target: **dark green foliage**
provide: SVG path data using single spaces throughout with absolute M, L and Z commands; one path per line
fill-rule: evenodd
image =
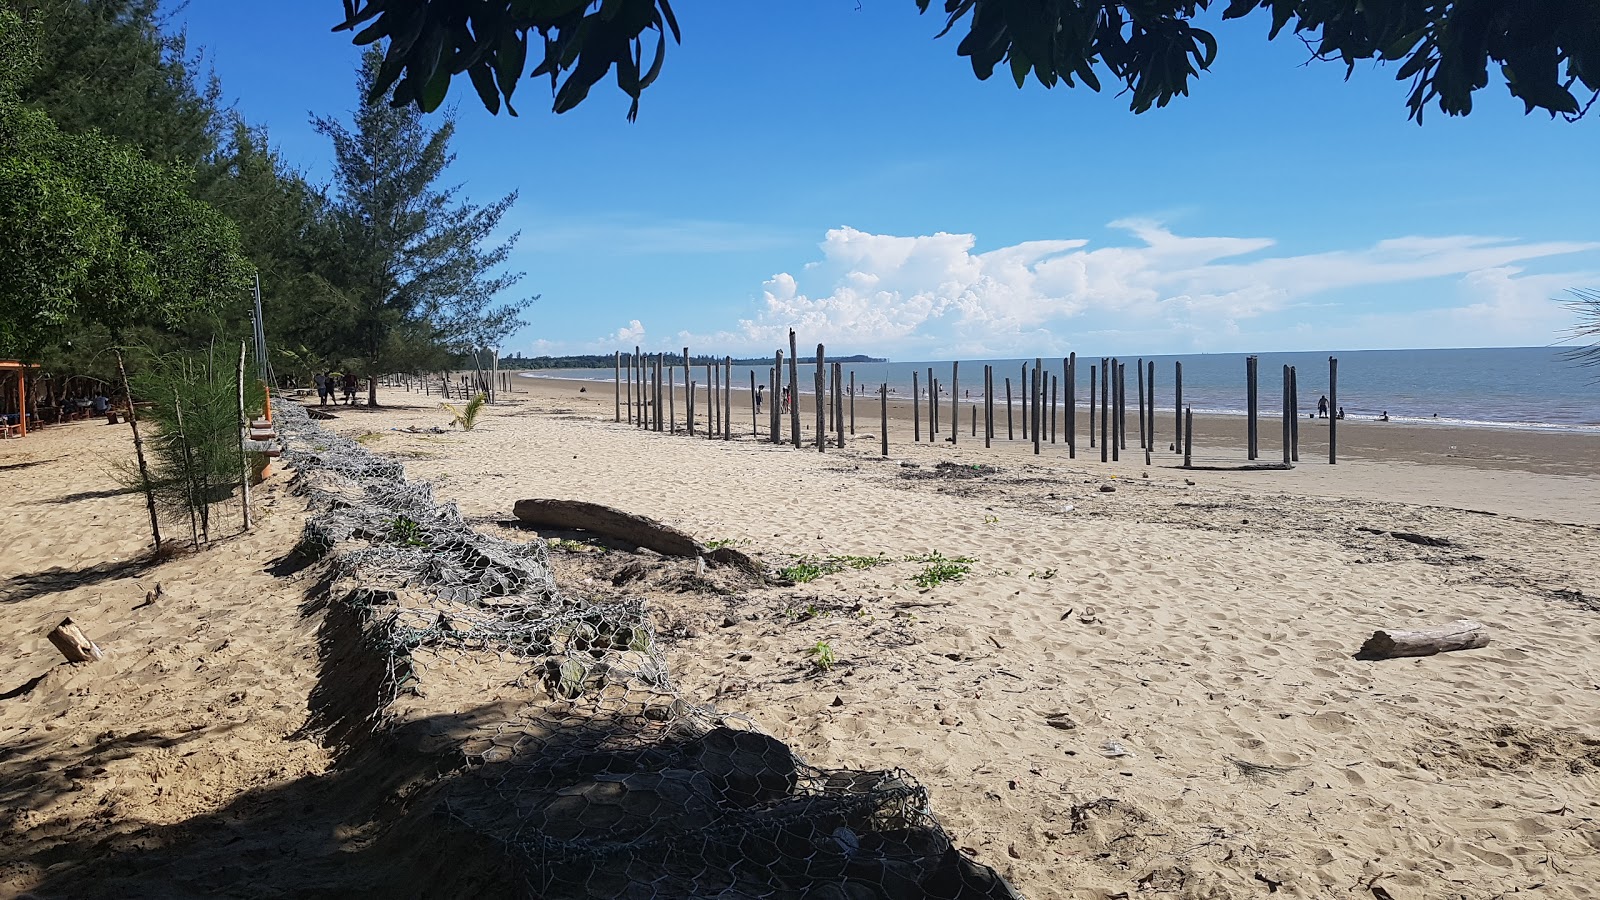
M 1219 51 L 1215 36 L 1193 22 L 1218 6 L 1226 19 L 1259 13 L 1270 17 L 1269 40 L 1288 30 L 1307 41 L 1318 58 L 1342 60 L 1351 71 L 1358 60 L 1400 62 L 1396 78 L 1411 81 L 1410 117 L 1420 122 L 1430 102 L 1450 116 L 1470 113 L 1473 93 L 1488 86 L 1492 62 L 1512 93 L 1528 107 L 1577 119 L 1600 93 L 1600 2 L 1585 0 L 1227 0 L 943 0 L 947 34 L 961 24 L 968 29 L 956 48 L 982 80 L 1004 67 L 1020 87 L 1030 75 L 1047 87 L 1082 83 L 1098 92 L 1103 72 L 1129 94 L 1131 110 L 1142 113 L 1188 93 L 1190 80 L 1209 67 Z M 679 29 L 667 0 L 485 0 L 469 4 L 432 0 L 345 0 L 344 29 L 361 28 L 354 41 L 363 45 L 389 39 L 381 76 L 371 86 L 380 95 L 394 84 L 393 102 L 432 111 L 443 100 L 452 76 L 465 71 L 486 108 L 497 113 L 502 97 L 508 102 L 525 68 L 529 41 L 538 35 L 545 53 L 528 75 L 550 77 L 557 113 L 574 108 L 615 65 L 618 85 L 633 100 L 628 117 L 637 115 L 639 93 L 660 74 L 667 32 L 679 40 Z M 649 31 L 657 32 L 647 66 L 643 64 Z M 927 12 L 935 0 L 915 0 L 919 11 Z
M 211 505 L 229 498 L 242 482 L 241 435 L 237 389 L 237 350 L 218 349 L 161 355 L 141 354 L 127 362 L 134 399 L 151 404 L 140 409 L 140 420 L 150 426 L 145 442 L 158 509 L 170 521 L 182 521 L 193 511 L 202 530 L 208 530 Z M 251 416 L 261 411 L 265 399 L 260 384 L 246 378 L 246 411 Z M 131 487 L 143 487 L 136 471 L 128 471 L 122 479 Z M 182 428 L 177 424 L 181 407 Z
M 1570 331 L 1571 339 L 1585 341 L 1583 345 L 1567 351 L 1567 357 L 1585 366 L 1600 367 L 1600 290 L 1588 289 L 1572 289 L 1570 306 L 1578 316 L 1579 321 Z
M 362 46 L 388 39 L 387 52 L 370 88 L 375 99 L 393 90 L 393 103 L 434 111 L 444 99 L 454 75 L 465 72 L 486 108 L 497 114 L 503 96 L 508 113 L 516 114 L 509 101 L 527 66 L 530 42 L 537 40 L 544 53 L 528 75 L 549 77 L 557 113 L 574 108 L 585 99 L 592 87 L 615 67 L 617 84 L 633 101 L 628 114 L 631 121 L 637 114 L 639 94 L 658 77 L 664 60 L 667 31 L 680 40 L 678 25 L 668 0 L 497 0 L 463 3 L 345 0 L 346 19 L 335 30 L 360 29 L 353 40 Z M 647 31 L 656 33 L 646 62 Z
M 92 132 L 74 135 L 60 130 L 48 115 L 23 103 L 17 89 L 34 54 L 24 50 L 6 58 L 0 69 L 13 80 L 0 85 L 0 259 L 0 355 L 34 356 L 78 327 L 100 326 L 114 333 L 136 324 L 173 328 L 205 315 L 242 291 L 247 265 L 238 252 L 237 232 L 232 222 L 192 197 L 189 172 L 149 161 L 135 151 Z M 34 32 L 9 10 L 0 9 L 0 37 L 28 41 Z
M 374 48 L 364 55 L 358 81 L 361 100 L 352 128 L 333 118 L 314 118 L 316 129 L 331 139 L 336 157 L 334 193 L 323 246 L 331 249 L 317 264 L 330 293 L 328 307 L 336 312 L 321 335 L 305 335 L 307 346 L 324 348 L 323 356 L 358 363 L 357 370 L 367 374 L 428 368 L 445 351 L 463 352 L 472 347 L 496 344 L 522 324 L 517 316 L 532 300 L 500 305 L 495 296 L 520 280 L 520 273 L 497 272 L 508 257 L 516 236 L 497 246 L 483 247 L 515 199 L 514 194 L 483 207 L 458 201 L 456 188 L 435 186 L 454 157 L 447 148 L 455 127 L 449 118 L 436 130 L 426 128 L 417 109 L 394 107 L 371 99 L 383 55 Z M 376 400 L 375 382 L 369 382 L 369 403 Z

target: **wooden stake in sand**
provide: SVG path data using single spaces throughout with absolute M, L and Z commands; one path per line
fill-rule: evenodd
M 1110 449 L 1108 443 L 1110 436 L 1109 422 L 1110 404 L 1109 396 L 1110 392 L 1110 358 L 1101 358 L 1100 371 L 1100 446 L 1102 463 L 1108 462 Z
M 952 365 L 951 400 L 952 417 L 951 422 L 951 444 L 955 446 L 959 430 L 959 406 L 960 398 L 958 372 L 959 362 L 953 360 Z
M 854 405 L 854 401 L 856 394 L 856 383 L 855 374 L 852 369 L 849 374 L 849 389 L 850 393 L 849 410 L 849 431 L 852 436 L 856 433 L 856 421 Z
M 1153 451 L 1156 443 L 1156 426 L 1155 403 L 1156 390 L 1155 369 L 1155 363 L 1152 359 L 1148 364 L 1147 380 L 1148 400 L 1148 443 L 1146 465 L 1151 464 L 1149 451 Z
M 246 357 L 246 343 L 242 340 L 237 375 L 237 407 L 241 439 L 240 450 L 241 478 L 241 507 L 243 531 L 249 531 L 252 526 L 250 510 L 250 467 L 248 454 L 243 448 L 242 438 L 249 434 L 249 421 L 246 414 L 244 398 L 244 373 Z
M 1337 431 L 1338 413 L 1337 370 L 1338 362 L 1335 357 L 1329 356 L 1329 465 L 1337 464 Z
M 993 391 L 993 365 L 986 365 L 984 372 L 985 435 L 985 448 L 991 448 L 994 435 Z
M 1193 442 L 1192 427 L 1192 407 L 1186 409 L 1184 413 L 1184 424 L 1182 429 L 1183 437 L 1182 448 L 1184 460 L 1183 467 L 1188 468 L 1192 466 L 1192 446 Z
M 693 401 L 691 384 L 692 370 L 689 352 L 689 348 L 685 345 L 683 352 L 685 375 L 685 399 L 686 421 L 686 432 L 691 438 L 694 434 L 693 421 Z
M 155 552 L 162 552 L 162 526 L 155 516 L 155 488 L 150 482 L 150 466 L 144 460 L 144 440 L 139 435 L 139 414 L 133 407 L 133 388 L 128 387 L 128 370 L 122 366 L 122 351 L 114 351 L 117 356 L 117 375 L 122 377 L 122 396 L 128 398 L 128 426 L 133 429 L 133 455 L 139 462 L 139 482 L 144 488 L 144 503 L 150 512 L 150 535 L 155 541 Z
M 1290 368 L 1287 364 L 1282 369 L 1282 386 L 1281 409 L 1282 431 L 1282 461 L 1286 468 L 1292 464 L 1292 436 L 1291 431 L 1293 422 L 1290 409 L 1291 384 L 1290 379 Z
M 936 442 L 938 428 L 937 421 L 937 384 L 934 378 L 933 370 L 930 366 L 927 370 L 928 402 L 928 422 L 929 426 L 928 439 L 930 443 Z
M 790 400 L 791 438 L 793 447 L 797 449 L 801 448 L 800 419 L 798 396 L 798 371 L 796 358 L 797 350 L 797 339 L 795 331 L 790 328 L 789 333 L 790 352 L 789 367 L 789 390 Z
M 627 372 L 626 399 L 626 407 L 628 414 L 628 422 L 633 425 L 634 419 L 633 388 L 633 358 L 630 354 L 628 358 Z M 448 389 L 446 393 L 448 398 Z
M 1003 380 L 1005 382 L 1008 441 L 1015 440 L 1015 435 L 1013 421 L 1013 399 L 1011 378 L 1007 377 Z
M 1089 415 L 1088 428 L 1090 449 L 1095 448 L 1097 440 L 1096 431 L 1097 403 L 1097 381 L 1096 377 L 1098 369 L 1095 365 L 1091 365 L 1088 379 L 1089 389 L 1088 407 Z
M 99 647 L 83 633 L 79 627 L 69 617 L 64 619 L 47 635 L 52 644 L 60 651 L 69 662 L 76 663 L 98 661 L 103 658 L 103 653 Z
M 1182 361 L 1175 361 L 1175 448 L 1181 446 L 1186 434 L 1183 396 Z
M 724 441 L 731 441 L 733 434 L 732 414 L 733 410 L 732 391 L 733 364 L 731 354 L 725 357 L 724 370 L 724 422 L 725 426 Z
M 1103 411 L 1110 419 L 1109 431 L 1110 453 L 1110 460 L 1114 462 L 1119 461 L 1123 442 L 1122 432 L 1124 424 L 1122 413 L 1123 394 L 1122 389 L 1124 382 L 1125 368 L 1117 358 L 1111 358 L 1108 365 L 1110 381 L 1109 386 L 1109 396 L 1102 399 L 1108 401 Z
M 669 365 L 667 371 L 667 392 L 669 429 L 671 434 L 677 434 L 677 426 L 675 408 L 675 365 Z
M 845 385 L 843 379 L 842 363 L 836 362 L 833 365 L 833 374 L 835 387 L 834 394 L 835 412 L 837 439 L 837 447 L 842 448 L 846 446 L 845 426 L 846 428 L 843 391 Z
M 921 442 L 920 388 L 918 372 L 913 371 L 913 384 L 912 399 L 914 427 L 914 442 Z
M 716 394 L 716 381 L 718 369 L 713 360 L 706 363 L 707 409 L 706 438 L 713 441 L 717 435 L 717 428 L 718 404 Z
M 621 422 L 621 407 L 622 399 L 621 392 L 622 388 L 621 383 L 621 352 L 616 350 L 614 364 L 615 417 L 614 421 Z
M 817 346 L 815 374 L 815 407 L 816 429 L 816 445 L 819 452 L 824 452 L 827 441 L 827 429 L 825 419 L 825 410 L 827 403 L 824 368 L 825 352 L 824 345 L 820 343 Z
M 887 381 L 880 386 L 880 422 L 881 444 L 881 455 L 886 458 L 889 454 L 887 399 L 888 392 Z
M 1022 395 L 1021 400 L 1023 408 L 1020 417 L 1022 424 L 1022 440 L 1029 441 L 1030 425 L 1032 416 L 1031 399 L 1031 384 L 1028 374 L 1028 367 L 1025 362 L 1022 366 L 1019 387 Z
M 750 379 L 750 396 L 752 419 L 752 439 L 758 438 L 758 414 L 756 380 L 755 372 L 753 368 L 749 373 Z
M 1422 630 L 1385 629 L 1376 631 L 1355 654 L 1355 658 L 1365 660 L 1428 656 L 1443 652 L 1483 648 L 1491 642 L 1483 624 L 1468 620 L 1461 620 L 1443 626 Z
M 1049 406 L 1050 428 L 1050 442 L 1055 445 L 1058 441 L 1058 420 L 1057 413 L 1059 382 L 1056 376 L 1050 375 L 1050 399 Z
M 1144 375 L 1144 362 L 1141 357 L 1136 364 L 1136 375 L 1138 395 L 1138 403 L 1137 410 L 1139 418 L 1139 448 L 1148 449 L 1147 421 L 1146 416 L 1146 389 Z
M 1064 362 L 1064 375 L 1066 398 L 1065 419 L 1066 439 L 1069 452 L 1069 459 L 1076 459 L 1076 355 L 1074 351 Z
M 1299 462 L 1298 441 L 1298 431 L 1299 427 L 1298 408 L 1297 372 L 1295 366 L 1289 366 L 1289 373 L 1290 380 L 1289 397 L 1291 425 L 1291 442 L 1292 448 L 1291 459 L 1295 462 Z
M 1259 363 L 1258 357 L 1252 355 L 1246 358 L 1247 398 L 1247 459 L 1252 460 L 1258 459 L 1259 437 L 1259 411 L 1258 407 L 1259 393 L 1258 371 Z
M 1041 372 L 1042 366 L 1036 364 L 1033 370 L 1031 387 L 1032 399 L 1032 420 L 1033 450 L 1035 455 L 1039 455 L 1042 451 L 1041 407 L 1040 396 L 1042 387 L 1041 382 Z
M 772 442 L 776 445 L 782 443 L 781 417 L 783 412 L 780 386 L 783 370 L 783 352 L 781 348 L 775 351 L 775 366 L 771 375 L 769 388 L 771 392 L 770 403 L 771 407 L 770 436 Z

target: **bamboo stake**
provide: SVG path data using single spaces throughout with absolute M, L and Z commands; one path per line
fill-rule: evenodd
M 846 443 L 844 399 L 842 391 L 844 387 L 842 364 L 836 361 L 833 365 L 833 372 L 835 387 L 834 394 L 835 412 L 837 436 L 837 447 L 844 448 Z
M 1247 458 L 1252 461 L 1258 458 L 1259 441 L 1258 376 L 1258 357 L 1250 356 L 1246 358 L 1247 396 Z
M 1050 443 L 1054 445 L 1058 442 L 1058 420 L 1057 411 L 1059 392 L 1059 382 L 1055 375 L 1050 375 L 1050 399 L 1049 403 L 1050 433 Z
M 984 374 L 985 439 L 985 449 L 991 448 L 994 434 L 993 399 L 993 365 L 985 365 Z
M 128 405 L 129 422 L 133 435 L 137 464 L 140 473 L 142 488 L 146 498 L 153 538 L 155 553 L 160 554 L 162 541 L 152 483 L 143 449 L 143 442 L 139 429 L 134 400 L 121 353 L 115 350 L 120 379 Z M 25 419 L 26 413 L 26 405 L 22 404 L 21 413 Z
M 677 427 L 675 405 L 675 390 L 676 382 L 675 375 L 676 365 L 667 365 L 667 394 L 669 431 L 672 435 L 677 435 Z
M 244 449 L 243 441 L 249 434 L 249 422 L 245 408 L 244 385 L 244 374 L 246 358 L 246 342 L 242 340 L 237 373 L 237 402 L 240 436 L 241 490 L 241 508 L 243 531 L 250 531 L 252 527 L 250 508 L 250 466 L 248 453 Z
M 1282 366 L 1282 374 L 1281 421 L 1282 429 L 1282 461 L 1286 467 L 1292 464 L 1292 421 L 1290 409 L 1290 368 L 1287 364 Z

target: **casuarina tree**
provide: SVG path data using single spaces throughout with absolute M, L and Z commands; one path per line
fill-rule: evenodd
M 358 76 L 359 105 L 350 124 L 331 117 L 313 118 L 314 127 L 332 140 L 335 160 L 328 257 L 323 264 L 325 282 L 335 291 L 340 318 L 329 325 L 327 357 L 358 362 L 369 383 L 368 402 L 376 404 L 376 374 L 417 367 L 443 350 L 460 352 L 480 343 L 495 343 L 523 325 L 518 316 L 534 299 L 505 301 L 500 296 L 523 277 L 503 269 L 517 236 L 495 243 L 495 230 L 516 199 L 515 193 L 483 206 L 461 200 L 458 187 L 438 184 L 455 157 L 449 149 L 455 123 L 449 115 L 437 129 L 428 129 L 416 107 L 395 107 L 372 96 L 384 52 L 375 47 L 364 53 Z

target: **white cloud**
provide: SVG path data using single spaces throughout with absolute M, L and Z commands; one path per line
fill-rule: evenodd
M 1031 241 L 979 253 L 975 235 L 939 233 L 913 237 L 872 234 L 845 226 L 827 232 L 818 258 L 794 273 L 780 271 L 763 284 L 761 303 L 736 328 L 713 333 L 679 333 L 677 341 L 734 353 L 763 354 L 787 343 L 787 330 L 794 327 L 807 345 L 821 341 L 839 353 L 880 353 L 901 359 L 1058 353 L 1073 349 L 1157 352 L 1200 350 L 1321 348 L 1375 346 L 1452 346 L 1550 342 L 1569 317 L 1558 298 L 1563 288 L 1593 282 L 1593 272 L 1527 274 L 1524 263 L 1577 253 L 1594 269 L 1600 242 L 1531 242 L 1484 236 L 1400 237 L 1359 249 L 1276 255 L 1272 238 L 1182 237 L 1155 220 L 1131 219 L 1111 223 L 1136 239 L 1130 246 L 1093 247 L 1084 239 Z M 1453 278 L 1430 289 L 1438 308 L 1369 312 L 1351 291 Z M 643 327 L 636 321 L 596 345 L 641 344 Z

